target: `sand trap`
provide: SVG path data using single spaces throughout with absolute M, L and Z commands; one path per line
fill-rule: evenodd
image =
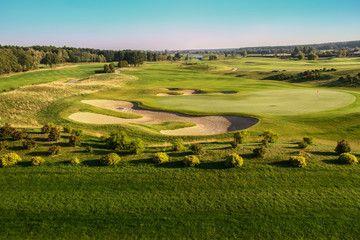
M 166 89 L 173 92 L 179 92 L 184 94 L 178 95 L 179 94 L 165 93 L 159 93 L 155 96 L 175 96 L 192 95 L 197 95 L 202 93 L 199 93 L 195 90 L 178 90 Z M 234 94 L 238 92 L 234 91 L 222 91 L 220 92 L 216 92 L 212 94 Z
M 232 71 L 237 71 L 239 69 L 236 67 L 232 67 Z
M 80 112 L 69 115 L 69 118 L 75 121 L 92 124 L 123 124 L 127 123 L 144 124 L 156 124 L 169 121 L 183 121 L 192 122 L 197 125 L 193 127 L 184 128 L 173 130 L 164 130 L 160 133 L 167 135 L 206 135 L 217 134 L 249 128 L 257 123 L 259 119 L 245 117 L 233 116 L 192 116 L 183 114 L 151 110 L 145 110 L 138 107 L 133 103 L 124 101 L 102 100 L 84 100 L 81 102 L 98 107 L 141 115 L 144 117 L 137 119 L 128 119 L 87 112 Z
M 75 83 L 82 80 L 83 79 L 74 79 L 68 82 L 66 83 L 70 84 Z

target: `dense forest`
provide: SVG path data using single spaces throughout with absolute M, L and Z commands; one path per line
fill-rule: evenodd
M 127 61 L 131 65 L 137 66 L 143 63 L 143 61 L 160 61 L 169 60 L 168 56 L 164 53 L 148 51 L 126 50 L 117 51 L 113 50 L 104 50 L 84 48 L 61 47 L 47 46 L 17 47 L 19 46 L 0 46 L 0 75 L 15 72 L 19 72 L 31 70 L 39 68 L 40 63 L 53 67 L 60 63 L 99 62 Z

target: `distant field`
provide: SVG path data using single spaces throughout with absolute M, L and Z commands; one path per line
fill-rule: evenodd
M 65 66 L 58 69 L 54 68 L 55 69 L 39 70 L 35 71 L 26 73 L 20 73 L 14 74 L 10 76 L 0 77 L 0 90 L 6 89 L 7 90 L 18 87 L 33 84 L 37 84 L 50 82 L 63 79 L 81 79 L 93 75 L 96 69 L 101 69 L 104 64 L 80 64 L 74 67 L 72 66 Z

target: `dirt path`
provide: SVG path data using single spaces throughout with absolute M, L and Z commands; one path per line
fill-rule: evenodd
M 207 135 L 216 134 L 239 130 L 248 128 L 256 124 L 259 120 L 253 118 L 234 116 L 192 116 L 183 114 L 159 111 L 151 110 L 145 110 L 138 107 L 134 104 L 130 102 L 107 100 L 84 100 L 81 102 L 99 107 L 124 112 L 142 115 L 143 117 L 139 119 L 127 119 L 86 112 L 80 112 L 69 115 L 69 118 L 75 121 L 92 124 L 122 124 L 126 123 L 147 124 L 155 124 L 170 121 L 183 121 L 192 122 L 197 125 L 193 127 L 184 128 L 173 130 L 164 130 L 160 133 L 167 135 Z

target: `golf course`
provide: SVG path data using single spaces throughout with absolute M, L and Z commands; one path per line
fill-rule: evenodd
M 327 58 L 314 61 L 276 58 L 240 57 L 236 58 L 194 62 L 176 61 L 144 62 L 142 66 L 121 68 L 115 73 L 93 73 L 104 68 L 102 63 L 66 64 L 56 68 L 47 68 L 0 77 L 0 88 L 5 90 L 0 94 L 1 126 L 7 123 L 20 130 L 26 129 L 27 137 L 20 141 L 6 135 L 0 139 L 10 145 L 1 149 L 1 155 L 14 152 L 22 158 L 15 166 L 0 168 L 1 238 L 12 239 L 154 239 L 207 239 L 212 238 L 269 239 L 356 239 L 360 232 L 357 221 L 360 213 L 360 166 L 340 163 L 339 156 L 334 150 L 339 140 L 348 140 L 351 146 L 351 154 L 360 158 L 360 98 L 360 89 L 339 80 L 340 76 L 360 74 L 360 58 Z M 123 131 L 129 139 L 140 139 L 144 146 L 141 152 L 109 147 L 111 133 Z M 327 79 L 275 79 L 280 72 L 299 77 L 302 72 L 325 68 L 337 70 L 321 72 Z M 183 157 L 194 154 L 194 143 L 202 146 L 202 153 L 196 154 L 201 161 L 194 167 L 184 167 Z M 223 163 L 228 156 L 235 153 L 243 158 L 241 167 L 232 168 Z M 54 141 L 48 139 L 44 125 L 51 124 L 60 128 L 59 138 Z M 103 166 L 101 158 L 115 152 L 122 160 L 111 166 Z M 306 167 L 292 167 L 288 158 L 293 155 L 306 157 Z M 267 129 L 277 134 L 278 141 L 263 143 L 262 136 Z M 247 134 L 246 141 L 233 146 L 234 133 L 239 131 Z M 162 163 L 154 163 L 154 154 L 165 153 L 170 158 Z M 266 143 L 266 156 L 256 156 L 254 149 Z M 173 142 L 181 138 L 185 147 L 175 151 Z M 45 162 L 35 168 L 32 160 L 39 155 Z M 314 140 L 303 148 L 299 144 L 305 136 Z M 26 139 L 34 139 L 37 147 L 27 148 Z M 81 144 L 68 145 L 75 136 L 81 137 Z M 60 146 L 59 152 L 49 154 L 51 146 Z M 82 133 L 77 135 L 68 131 L 69 127 L 77 131 Z

